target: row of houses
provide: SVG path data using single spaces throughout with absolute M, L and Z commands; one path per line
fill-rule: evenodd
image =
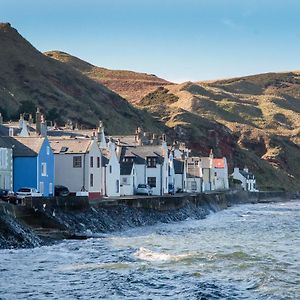
M 153 195 L 163 195 L 168 193 L 171 186 L 175 191 L 190 192 L 202 192 L 228 189 L 228 168 L 226 158 L 214 158 L 212 150 L 208 157 L 190 157 L 190 150 L 183 144 L 167 145 L 166 136 L 146 133 L 138 128 L 134 135 L 106 137 L 104 125 L 100 121 L 97 130 L 80 130 L 69 124 L 65 128 L 48 127 L 44 118 L 38 109 L 36 116 L 36 124 L 26 121 L 22 114 L 18 123 L 0 124 L 0 188 L 10 189 L 16 191 L 22 187 L 30 187 L 35 188 L 46 197 L 54 195 L 54 185 L 67 186 L 71 193 L 82 195 L 88 195 L 90 199 L 100 198 L 104 196 L 115 197 L 126 195 L 134 195 L 138 184 L 148 184 L 152 189 Z

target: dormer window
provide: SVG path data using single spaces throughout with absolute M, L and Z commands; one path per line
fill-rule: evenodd
M 157 158 L 155 157 L 147 157 L 147 167 L 150 168 L 155 168 L 157 163 Z
M 133 162 L 133 157 L 126 157 L 122 160 L 125 162 Z

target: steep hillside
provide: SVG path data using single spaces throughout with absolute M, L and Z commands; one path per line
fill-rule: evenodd
M 69 65 L 78 70 L 92 79 L 106 86 L 126 99 L 130 102 L 135 103 L 139 102 L 144 96 L 153 91 L 158 87 L 166 85 L 171 83 L 154 75 L 150 74 L 121 70 L 111 70 L 95 66 L 69 54 L 58 51 L 50 51 L 45 53 L 48 57 L 56 59 Z
M 167 86 L 160 88 L 144 97 L 139 104 L 160 117 L 170 128 L 187 128 L 186 139 L 190 141 L 194 141 L 193 148 L 203 153 L 211 146 L 217 151 L 221 148 L 221 154 L 227 156 L 230 160 L 230 165 L 248 166 L 256 172 L 261 187 L 274 189 L 282 187 L 289 189 L 300 189 L 300 72 L 291 72 L 287 73 L 278 73 L 264 74 L 233 79 L 205 82 L 189 82 L 177 85 Z M 210 129 L 204 129 L 213 122 L 224 125 L 228 130 L 233 141 L 224 138 L 224 134 L 219 134 L 216 126 Z
M 13 28 L 7 23 L 0 23 L 0 110 L 6 119 L 14 119 L 18 117 L 18 113 L 25 111 L 28 112 L 33 112 L 36 106 L 40 106 L 43 112 L 47 112 L 48 119 L 62 123 L 69 119 L 82 123 L 88 126 L 95 126 L 100 118 L 104 121 L 109 132 L 114 133 L 126 133 L 133 132 L 137 126 L 141 125 L 148 129 L 160 130 L 161 126 L 159 122 L 155 122 L 149 114 L 135 108 L 118 95 L 107 88 L 84 75 L 70 66 L 44 55 L 37 50 L 28 42 Z

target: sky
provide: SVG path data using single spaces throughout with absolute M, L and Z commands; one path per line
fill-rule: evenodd
M 59 50 L 72 54 L 95 65 L 113 69 L 125 69 L 153 74 L 174 82 L 205 80 L 226 78 L 259 73 L 300 70 L 300 0 L 130 0 L 0 0 L 0 21 L 9 22 L 32 44 L 40 51 Z

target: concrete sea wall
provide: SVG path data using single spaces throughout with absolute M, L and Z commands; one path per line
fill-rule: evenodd
M 131 227 L 152 225 L 158 222 L 165 223 L 184 220 L 188 218 L 202 219 L 212 212 L 216 212 L 234 205 L 239 204 L 279 201 L 287 201 L 300 196 L 298 193 L 275 192 L 249 193 L 241 191 L 228 191 L 219 193 L 197 194 L 179 194 L 174 196 L 154 197 L 133 197 L 110 199 L 105 199 L 89 202 L 87 198 L 60 198 L 46 199 L 40 198 L 28 199 L 22 204 L 26 206 L 18 206 L 0 202 L 0 248 L 36 246 L 55 240 L 66 238 L 73 238 L 80 239 L 98 235 L 102 233 L 123 230 Z

